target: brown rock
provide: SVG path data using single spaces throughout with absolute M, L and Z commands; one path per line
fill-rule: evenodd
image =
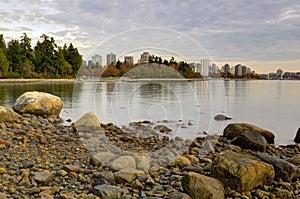
M 269 144 L 274 144 L 275 135 L 271 132 L 263 129 L 254 125 L 245 123 L 231 123 L 233 124 L 229 124 L 224 130 L 223 134 L 224 136 L 230 138 L 228 139 L 232 139 L 234 138 L 241 134 L 243 132 L 247 131 L 251 131 L 259 134 L 263 136 L 267 140 Z
M 54 176 L 51 172 L 45 171 L 47 172 L 35 172 L 34 177 L 33 176 L 34 180 L 35 180 L 39 183 L 43 185 L 48 185 L 49 183 L 53 181 L 54 177 Z
M 60 98 L 51 94 L 47 93 L 34 91 L 35 92 L 27 92 L 23 94 L 18 98 L 13 106 L 13 109 L 17 112 L 21 114 L 31 114 L 41 116 L 48 115 L 52 115 L 59 116 L 61 110 L 63 106 L 63 104 Z
M 21 118 L 21 116 L 13 111 L 13 110 L 7 108 L 2 106 L 0 106 L 0 122 L 12 122 L 16 121 Z
M 101 125 L 97 117 L 94 113 L 90 112 L 89 112 L 85 114 L 79 119 L 74 123 L 74 127 L 76 131 L 81 132 L 87 132 L 100 131 L 102 129 L 101 126 Z

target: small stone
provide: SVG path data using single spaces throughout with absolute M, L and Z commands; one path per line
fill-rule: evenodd
M 7 170 L 6 169 L 1 167 L 0 170 L 0 175 L 1 175 L 7 172 Z
M 46 185 L 53 181 L 54 177 L 54 176 L 51 172 L 45 171 L 47 172 L 35 172 L 34 176 L 33 178 L 41 184 Z
M 126 182 L 131 183 L 137 176 L 141 176 L 145 175 L 143 171 L 138 170 L 131 168 L 125 168 L 115 173 L 114 174 L 115 177 L 118 183 Z
M 64 170 L 65 170 L 69 172 L 75 172 L 75 173 L 79 172 L 81 168 L 77 166 L 73 165 L 64 165 Z
M 60 170 L 56 173 L 61 176 L 65 176 L 69 173 L 64 170 Z

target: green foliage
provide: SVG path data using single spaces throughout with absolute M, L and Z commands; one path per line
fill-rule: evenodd
M 6 57 L 1 47 L 0 49 L 0 76 L 1 78 L 3 74 L 4 75 L 7 73 L 9 65 Z

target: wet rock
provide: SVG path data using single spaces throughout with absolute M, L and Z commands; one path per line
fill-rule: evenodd
M 27 92 L 23 94 L 18 98 L 13 106 L 13 109 L 17 112 L 21 114 L 31 114 L 40 116 L 49 115 L 54 115 L 59 116 L 60 113 L 63 106 L 63 104 L 60 98 L 51 94 L 42 92 L 32 91 L 34 92 Z
M 142 176 L 146 174 L 143 171 L 134 169 L 132 168 L 125 168 L 119 171 L 114 173 L 114 175 L 118 184 L 119 182 L 120 184 L 124 182 L 130 183 L 135 179 L 136 179 L 137 176 Z
M 299 128 L 294 139 L 294 142 L 299 143 L 300 143 L 300 128 Z
M 34 179 L 39 183 L 43 185 L 47 185 L 51 182 L 53 181 L 54 177 L 54 175 L 50 172 L 35 172 L 34 175 L 33 179 Z
M 166 199 L 191 199 L 190 196 L 184 193 L 180 192 L 174 192 L 176 193 L 172 193 L 167 196 Z
M 244 132 L 243 132 L 232 140 L 231 144 L 236 145 L 244 149 L 250 149 L 256 151 L 262 151 L 262 152 L 266 150 L 266 146 L 268 143 L 265 138 L 261 135 L 257 133 L 250 131 L 246 131 Z
M 274 178 L 275 174 L 273 166 L 269 164 L 265 163 L 261 161 L 256 157 L 227 150 L 217 155 L 213 159 L 213 163 L 211 169 L 212 176 L 221 181 L 225 187 L 229 187 L 240 192 L 247 192 L 252 190 L 252 189 L 261 185 L 267 185 L 271 184 Z
M 2 106 L 0 106 L 0 122 L 12 122 L 16 121 L 21 118 L 21 116 L 12 110 Z
M 101 129 L 101 125 L 97 117 L 94 113 L 90 112 L 89 112 L 85 114 L 84 114 L 81 118 L 76 121 L 73 126 L 74 126 L 74 129 L 79 132 L 91 132 L 100 131 Z
M 115 154 L 108 151 L 109 152 L 99 152 L 91 157 L 91 164 L 94 166 L 99 166 L 108 164 L 110 162 L 116 158 L 116 155 Z
M 263 129 L 254 125 L 245 123 L 231 123 L 233 124 L 229 124 L 224 130 L 223 134 L 224 136 L 230 138 L 228 139 L 232 139 L 236 137 L 242 133 L 243 132 L 248 131 L 246 130 L 251 131 L 257 133 L 263 136 L 267 140 L 269 144 L 274 144 L 275 135 L 271 132 Z
M 285 181 L 290 181 L 299 177 L 300 177 L 300 169 L 295 165 L 277 157 L 276 157 L 261 153 L 255 153 L 253 154 L 261 160 L 272 165 L 274 165 L 273 166 L 275 170 L 275 175 L 276 179 L 280 178 Z
M 164 125 L 158 125 L 154 127 L 154 129 L 161 132 L 162 133 L 168 133 L 172 132 L 172 130 L 166 126 Z
M 112 169 L 117 171 L 121 170 L 125 168 L 131 168 L 136 169 L 136 164 L 135 159 L 131 156 L 122 156 L 118 158 L 113 161 L 111 165 Z
M 121 188 L 117 186 L 107 185 L 98 185 L 93 187 L 93 193 L 98 196 L 102 199 L 118 199 L 120 198 L 128 192 L 128 190 L 124 189 Z
M 115 185 L 116 183 L 116 182 L 113 172 L 109 171 L 102 171 L 98 173 L 94 178 L 94 183 L 97 184 L 106 184 Z
M 228 120 L 232 119 L 232 118 L 222 114 L 219 114 L 215 116 L 214 119 L 218 121 Z
M 225 198 L 225 192 L 223 186 L 221 182 L 213 178 L 202 175 L 197 173 L 191 172 L 186 175 L 181 179 L 183 189 L 193 198 L 202 199 L 208 199 L 206 198 L 215 199 L 220 199 Z

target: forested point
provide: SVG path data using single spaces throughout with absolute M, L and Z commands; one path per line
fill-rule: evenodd
M 36 43 L 35 47 L 32 47 L 31 43 L 31 39 L 24 32 L 20 39 L 21 40 L 13 39 L 6 44 L 4 38 L 3 34 L 0 34 L 0 78 L 71 78 L 75 77 L 82 64 L 82 56 L 79 52 L 77 48 L 76 49 L 71 42 L 68 46 L 65 43 L 63 47 L 57 45 L 53 37 L 50 37 L 45 34 L 41 36 L 41 40 Z

